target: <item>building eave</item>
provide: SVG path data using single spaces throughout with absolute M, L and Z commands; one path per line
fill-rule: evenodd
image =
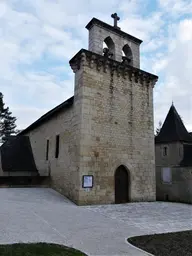
M 126 64 L 122 62 L 117 61 L 113 59 L 107 58 L 104 56 L 91 51 L 85 49 L 81 49 L 69 62 L 70 65 L 74 71 L 75 73 L 81 67 L 81 63 L 83 63 L 85 59 L 84 57 L 86 57 L 88 59 L 95 61 L 97 65 L 102 66 L 103 64 L 103 67 L 107 65 L 110 69 L 110 66 L 114 71 L 115 69 L 119 72 L 123 72 L 125 74 L 129 73 L 134 76 L 135 79 L 139 78 L 148 80 L 149 81 L 155 81 L 155 83 L 157 82 L 158 78 L 159 77 L 155 75 L 132 66 L 133 65 Z
M 142 40 L 135 37 L 125 32 L 120 30 L 121 29 L 115 28 L 115 27 L 108 24 L 96 18 L 93 18 L 86 26 L 86 27 L 89 31 L 91 29 L 93 25 L 97 25 L 103 27 L 104 27 L 109 30 L 112 31 L 117 34 L 129 39 L 130 40 L 138 44 L 141 44 L 143 41 Z

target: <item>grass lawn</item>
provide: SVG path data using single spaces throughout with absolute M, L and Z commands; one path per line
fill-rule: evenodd
M 53 244 L 41 243 L 27 243 L 29 244 L 21 243 L 15 243 L 17 244 L 12 244 L 0 245 L 0 256 L 86 256 L 86 254 L 72 248 L 67 247 L 62 245 Z
M 192 256 L 192 231 L 181 231 L 183 232 L 179 232 L 160 234 L 149 235 L 134 237 L 128 238 L 128 242 L 137 247 L 143 250 L 156 256 Z

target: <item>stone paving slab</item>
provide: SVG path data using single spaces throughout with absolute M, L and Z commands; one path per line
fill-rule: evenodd
M 103 255 L 120 256 L 144 256 L 149 254 L 139 251 L 125 242 L 128 237 L 150 233 L 172 231 L 183 230 L 192 228 L 191 224 L 192 220 L 192 210 L 191 205 L 159 203 L 143 203 L 120 205 L 90 206 L 80 207 L 76 206 L 63 196 L 51 189 L 43 188 L 0 188 L 0 200 L 1 204 L 0 211 L 0 243 L 29 242 L 39 242 L 41 241 L 64 244 L 79 249 L 91 256 L 96 255 L 105 256 Z
M 129 225 L 133 225 L 138 228 L 143 232 L 141 233 L 149 234 L 153 233 L 172 232 L 176 231 L 192 229 L 192 205 L 167 202 L 146 202 L 142 203 L 132 203 L 121 205 L 108 205 L 90 206 L 86 206 L 85 208 L 95 212 L 99 213 L 112 219 L 124 222 L 129 223 Z

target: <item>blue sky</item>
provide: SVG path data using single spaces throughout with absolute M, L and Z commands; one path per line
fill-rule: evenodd
M 0 0 L 0 55 L 1 59 L 0 76 L 0 90 L 4 95 L 5 102 L 17 118 L 18 129 L 23 129 L 49 110 L 73 95 L 74 86 L 73 81 L 74 76 L 68 64 L 69 60 L 82 48 L 88 48 L 88 32 L 85 28 L 86 24 L 94 17 L 102 20 L 112 25 L 111 13 L 117 12 L 121 18 L 119 25 L 123 31 L 143 40 L 141 47 L 141 69 L 159 75 L 159 80 L 154 89 L 155 127 L 159 121 L 163 121 L 173 100 L 188 129 L 192 131 L 192 80 L 191 76 L 192 60 L 192 0 L 186 0 L 93 0 L 73 0 L 69 1 L 63 0 Z

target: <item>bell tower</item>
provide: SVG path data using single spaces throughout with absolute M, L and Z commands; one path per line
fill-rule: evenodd
M 95 18 L 94 18 L 88 23 L 86 27 L 89 31 L 89 51 L 91 51 L 101 55 L 105 55 L 107 54 L 113 59 L 117 61 L 121 62 L 126 60 L 129 64 L 136 68 L 140 68 L 140 45 L 142 42 L 141 40 L 126 33 L 121 30 L 117 23 L 120 19 L 116 12 L 110 16 L 114 19 L 114 26 L 105 23 Z M 107 45 L 107 49 L 103 49 L 103 41 Z
M 117 202 L 115 195 L 118 195 L 118 200 L 122 202 L 127 201 L 152 201 L 156 200 L 155 171 L 154 143 L 153 108 L 153 89 L 158 77 L 140 69 L 140 45 L 142 41 L 124 32 L 119 28 L 118 24 L 119 16 L 115 13 L 111 16 L 114 20 L 113 26 L 94 18 L 88 23 L 86 27 L 89 31 L 89 50 L 82 49 L 70 60 L 70 64 L 75 74 L 74 113 L 74 117 L 78 125 L 79 129 L 77 133 L 78 137 L 79 152 L 78 159 L 79 187 L 73 188 L 79 193 L 78 198 L 78 204 L 89 204 L 112 203 Z M 91 187 L 85 188 L 83 183 L 84 178 L 90 178 L 90 183 Z M 120 177 L 122 175 L 128 179 L 126 183 L 116 186 L 118 177 L 120 182 L 124 182 L 124 178 Z M 122 198 L 122 193 L 118 189 L 124 187 L 123 193 L 124 197 Z M 103 47 L 104 42 L 106 46 Z

